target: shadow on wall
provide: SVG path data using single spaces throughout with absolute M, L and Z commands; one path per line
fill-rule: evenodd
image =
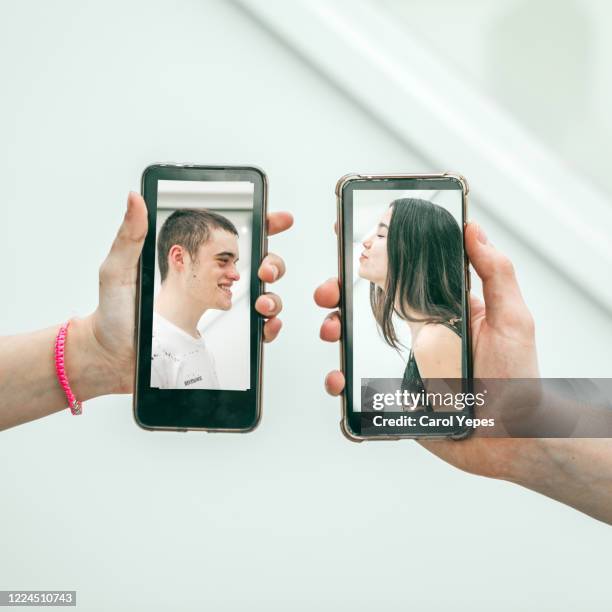
M 542 0 L 538 2 L 524 0 L 513 5 L 487 29 L 485 74 L 495 96 L 531 130 L 554 147 L 583 150 L 589 167 L 581 169 L 597 178 L 608 167 L 603 155 L 593 156 L 593 149 L 604 151 L 609 147 L 609 137 L 602 128 L 603 122 L 597 120 L 598 109 L 592 102 L 596 94 L 596 80 L 593 70 L 597 53 L 593 43 L 595 35 L 587 8 L 574 0 Z

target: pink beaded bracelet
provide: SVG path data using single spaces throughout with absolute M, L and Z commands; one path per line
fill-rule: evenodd
M 82 404 L 77 400 L 72 391 L 65 370 L 65 344 L 69 322 L 65 322 L 61 327 L 57 335 L 55 342 L 55 366 L 58 380 L 67 398 L 72 415 L 78 415 L 82 414 Z

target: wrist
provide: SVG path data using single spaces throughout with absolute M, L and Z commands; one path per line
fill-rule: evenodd
M 486 475 L 495 479 L 508 481 L 529 488 L 534 488 L 534 484 L 551 471 L 549 457 L 542 451 L 542 440 L 537 438 L 527 439 L 509 439 L 502 440 L 493 440 L 489 442 L 497 442 L 497 447 L 493 455 L 496 460 L 490 464 L 490 471 Z
M 609 439 L 545 438 L 532 440 L 525 454 L 525 466 L 516 472 L 509 480 L 577 509 L 612 525 L 612 443 Z
M 567 470 L 572 457 L 571 447 L 576 440 L 558 439 L 533 438 L 531 439 L 517 439 L 515 459 L 500 478 L 539 492 L 551 496 L 553 491 L 561 487 L 561 482 L 567 479 Z
M 95 397 L 119 392 L 120 381 L 111 358 L 99 343 L 95 335 L 92 316 L 82 318 L 71 318 L 66 340 L 65 355 L 66 372 L 73 392 L 79 401 L 86 401 Z

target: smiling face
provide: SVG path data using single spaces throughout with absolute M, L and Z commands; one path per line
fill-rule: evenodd
M 237 236 L 222 229 L 212 229 L 208 240 L 198 248 L 197 257 L 192 260 L 187 256 L 188 260 L 185 267 L 185 286 L 187 297 L 205 309 L 229 310 L 232 306 L 232 286 L 240 277 L 236 265 L 239 255 Z
M 359 259 L 359 276 L 371 282 L 384 289 L 386 283 L 388 266 L 387 245 L 387 236 L 393 208 L 388 208 L 381 218 L 375 232 L 362 243 L 364 248 Z

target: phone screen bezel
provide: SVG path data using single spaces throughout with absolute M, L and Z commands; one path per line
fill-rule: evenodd
M 263 284 L 257 275 L 259 263 L 265 255 L 266 247 L 265 225 L 267 197 L 267 182 L 265 174 L 259 168 L 244 166 L 212 166 L 156 164 L 146 168 L 142 176 L 142 193 L 148 208 L 148 230 L 140 260 L 137 298 L 137 351 L 134 402 L 134 417 L 137 424 L 146 429 L 163 430 L 193 430 L 235 432 L 250 432 L 258 425 L 261 415 L 261 385 L 263 321 L 254 308 L 255 301 L 262 292 Z M 183 389 L 176 390 L 152 388 L 150 384 L 153 313 L 153 295 L 156 264 L 155 257 L 156 239 L 157 189 L 159 180 L 212 181 L 245 181 L 254 183 L 253 206 L 250 287 L 250 387 L 247 391 L 227 390 Z
M 354 401 L 353 392 L 353 296 L 352 288 L 353 268 L 352 246 L 353 226 L 353 195 L 356 190 L 433 190 L 449 189 L 458 190 L 462 193 L 462 207 L 463 269 L 462 310 L 464 314 L 462 324 L 463 341 L 462 346 L 462 370 L 463 388 L 470 390 L 473 378 L 471 341 L 469 293 L 470 289 L 469 264 L 465 247 L 465 225 L 467 221 L 467 184 L 463 178 L 456 175 L 445 174 L 441 175 L 386 176 L 362 175 L 350 176 L 340 180 L 338 195 L 339 264 L 341 322 L 341 354 L 342 370 L 345 376 L 345 387 L 343 393 L 343 418 L 341 425 L 346 436 L 356 441 L 369 438 L 393 439 L 427 437 L 463 437 L 469 433 L 469 428 L 458 428 L 450 433 L 446 430 L 442 433 L 434 428 L 408 435 L 362 435 L 361 412 L 353 410 Z

